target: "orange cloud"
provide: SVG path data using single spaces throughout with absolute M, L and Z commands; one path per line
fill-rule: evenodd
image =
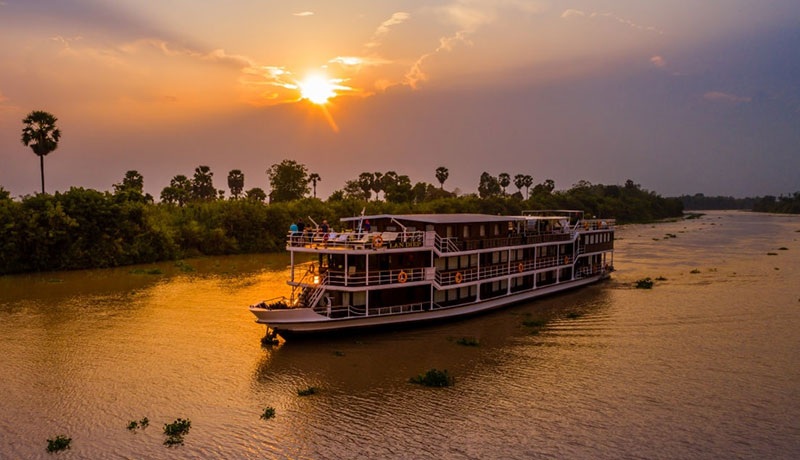
M 751 102 L 752 98 L 719 91 L 709 91 L 711 92 L 706 92 L 703 96 L 704 99 L 708 101 L 717 102 L 731 103 L 735 104 L 742 103 L 747 103 Z

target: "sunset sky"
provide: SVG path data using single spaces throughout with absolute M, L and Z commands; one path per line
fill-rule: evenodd
M 265 169 L 287 157 L 301 162 L 323 177 L 317 191 L 324 197 L 363 171 L 398 171 L 417 181 L 435 182 L 434 169 L 442 164 L 451 170 L 446 188 L 474 192 L 481 171 L 531 174 L 537 183 L 551 177 L 563 189 L 583 178 L 594 183 L 622 183 L 629 178 L 664 195 L 700 192 L 740 196 L 800 191 L 800 3 L 796 0 L 711 0 L 701 1 L 584 0 L 314 1 L 254 1 L 179 0 L 161 1 L 1 0 L 0 17 L 0 184 L 15 195 L 34 193 L 39 186 L 37 157 L 19 142 L 22 118 L 33 109 L 49 110 L 58 117 L 63 137 L 59 148 L 44 160 L 48 192 L 76 185 L 106 190 L 132 168 L 144 174 L 146 190 L 156 196 L 174 174 L 190 175 L 197 164 L 211 165 L 217 188 L 227 189 L 226 172 L 237 167 L 245 172 L 245 186 L 267 188 Z

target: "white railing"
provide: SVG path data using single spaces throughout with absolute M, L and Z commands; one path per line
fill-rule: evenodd
M 490 265 L 478 268 L 474 267 L 444 271 L 437 271 L 435 279 L 438 284 L 443 286 L 493 278 L 518 273 L 522 273 L 534 270 L 562 266 L 568 266 L 575 260 L 570 256 L 551 256 L 541 258 L 522 260 Z
M 328 277 L 329 284 L 339 286 L 359 286 L 372 285 L 395 284 L 402 284 L 408 282 L 425 281 L 425 267 L 419 268 L 413 268 L 349 273 L 339 270 L 330 270 L 326 272 Z
M 356 307 L 349 305 L 330 307 L 319 307 L 313 308 L 315 312 L 326 316 L 330 318 L 345 318 L 371 316 L 383 316 L 425 311 L 430 308 L 431 302 L 421 302 L 381 307 L 371 307 L 368 309 L 365 307 Z
M 395 249 L 419 247 L 423 247 L 425 240 L 425 232 L 421 231 L 407 232 L 348 232 L 340 233 L 334 232 L 324 233 L 318 232 L 311 233 L 287 233 L 287 247 L 299 247 L 315 249 Z
M 576 223 L 575 230 L 580 231 L 602 230 L 615 229 L 615 219 L 585 219 Z

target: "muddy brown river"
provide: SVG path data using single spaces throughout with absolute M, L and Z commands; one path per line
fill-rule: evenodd
M 528 302 L 475 317 L 443 324 L 313 340 L 294 341 L 262 348 L 263 326 L 257 325 L 246 307 L 253 302 L 287 292 L 287 254 L 205 258 L 135 267 L 0 277 L 0 459 L 49 458 L 45 440 L 61 433 L 73 438 L 71 449 L 56 458 L 702 458 L 800 458 L 800 217 L 710 211 L 700 219 L 618 228 L 613 279 L 579 290 Z M 424 388 L 407 382 L 410 377 L 431 368 L 447 369 L 457 380 L 450 388 Z M 179 417 L 192 420 L 184 446 L 164 447 L 163 425 Z M 126 422 L 146 416 L 152 421 L 147 429 L 129 432 Z M 651 290 L 633 289 L 635 279 L 662 276 Z M 456 344 L 459 337 L 475 337 L 481 344 L 475 348 Z M 537 333 L 521 322 L 534 319 L 547 322 Z M 273 420 L 258 418 L 267 405 L 276 408 Z M 298 388 L 319 387 L 316 395 L 298 397 Z

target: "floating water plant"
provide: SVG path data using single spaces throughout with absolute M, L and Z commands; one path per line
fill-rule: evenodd
M 700 270 L 696 269 L 694 269 L 689 272 L 692 274 L 697 274 L 701 273 Z
M 275 415 L 275 409 L 272 407 L 266 407 L 260 417 L 261 419 L 266 420 L 273 418 Z
M 447 370 L 440 371 L 434 368 L 424 373 L 409 379 L 408 382 L 430 387 L 446 387 L 454 384 L 455 380 L 448 372 Z
M 660 239 L 658 238 L 652 238 L 653 241 L 660 241 Z
M 157 268 L 153 268 L 151 269 L 139 269 L 131 270 L 130 273 L 138 275 L 144 275 L 142 274 L 151 275 L 160 275 L 164 273 L 159 269 Z
M 458 339 L 457 339 L 455 343 L 459 345 L 466 346 L 470 346 L 475 347 L 479 346 L 479 342 L 477 339 L 470 337 L 462 337 Z
M 177 261 L 179 262 L 175 262 L 174 266 L 179 268 L 181 271 L 186 272 L 193 272 L 196 270 L 192 266 L 181 261 Z
M 566 315 L 566 317 L 569 319 L 576 319 L 582 316 L 582 314 L 580 313 L 575 312 L 571 312 Z
M 137 421 L 133 420 L 134 421 L 129 421 L 129 422 L 126 428 L 130 431 L 134 431 L 139 428 L 139 424 Z
M 768 252 L 767 255 L 770 256 L 777 256 L 778 254 L 774 252 Z
M 336 350 L 332 352 L 335 356 L 337 356 L 341 357 L 345 356 L 345 353 L 341 351 L 337 350 Z
M 660 276 L 654 279 L 657 281 L 667 281 L 667 278 L 663 277 L 664 276 Z
M 789 249 L 786 247 L 781 247 L 777 249 L 781 250 L 785 251 Z
M 305 397 L 303 396 L 308 396 L 316 394 L 318 391 L 317 387 L 309 386 L 308 388 L 302 389 L 298 389 L 297 392 L 298 396 Z
M 652 289 L 652 288 L 654 284 L 653 280 L 649 277 L 635 281 L 635 288 L 640 289 Z
M 71 444 L 72 438 L 69 438 L 64 435 L 58 435 L 53 439 L 47 439 L 47 452 L 51 453 L 58 452 L 69 449 Z
M 139 422 L 140 428 L 142 428 L 143 429 L 148 427 L 149 425 L 149 418 L 147 417 L 143 417 Z
M 167 437 L 164 442 L 164 445 L 169 446 L 174 446 L 183 445 L 184 441 L 184 436 L 189 433 L 191 426 L 190 420 L 178 418 L 172 423 L 164 425 L 163 432 Z

